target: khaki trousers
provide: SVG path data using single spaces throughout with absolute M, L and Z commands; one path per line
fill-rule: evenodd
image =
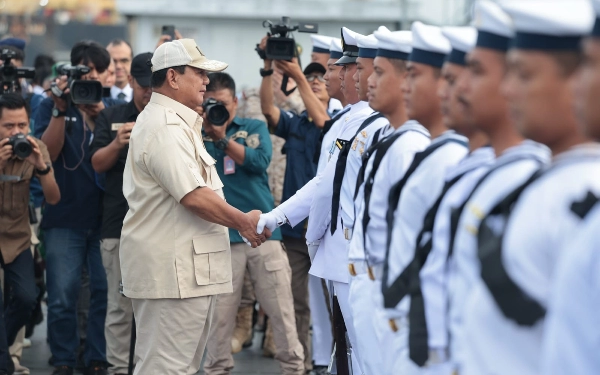
M 303 350 L 297 336 L 294 315 L 293 299 L 291 289 L 291 271 L 287 257 L 280 241 L 269 241 L 254 249 L 243 243 L 231 243 L 231 250 L 233 277 L 233 293 L 219 295 L 217 299 L 214 319 L 207 345 L 207 351 L 204 369 L 206 375 L 228 375 L 235 366 L 231 352 L 231 340 L 235 324 L 235 320 L 238 309 L 240 303 L 246 268 L 249 273 L 258 302 L 268 315 L 273 332 L 274 343 L 277 349 L 275 357 L 280 363 L 282 374 L 287 375 L 304 375 L 304 359 Z
M 134 375 L 192 375 L 198 372 L 206 345 L 213 315 L 216 300 L 215 296 L 208 296 L 184 299 L 131 299 L 135 317 L 137 338 L 136 342 L 135 357 L 136 363 Z M 229 350 L 231 345 L 229 340 L 226 345 Z
M 107 299 L 107 312 L 105 324 L 106 352 L 106 360 L 113 365 L 107 369 L 109 374 L 126 374 L 128 369 L 133 312 L 131 300 L 120 293 L 121 274 L 119 252 L 120 248 L 119 243 L 119 239 L 112 238 L 101 240 L 101 250 L 102 260 L 106 273 L 108 290 Z
M 305 238 L 296 238 L 285 236 L 283 241 L 288 258 L 292 273 L 291 283 L 294 306 L 297 334 L 304 351 L 305 357 L 305 369 L 312 369 L 312 356 L 310 332 L 311 318 L 308 283 L 309 277 L 308 273 L 311 266 L 311 263 Z

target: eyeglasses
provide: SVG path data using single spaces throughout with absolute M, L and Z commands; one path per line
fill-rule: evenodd
M 316 79 L 320 82 L 325 82 L 323 75 L 307 75 L 309 76 L 305 76 L 308 82 L 310 83 L 314 81 Z

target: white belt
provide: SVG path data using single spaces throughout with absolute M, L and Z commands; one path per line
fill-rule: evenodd
M 449 353 L 447 348 L 441 349 L 434 349 L 430 348 L 429 350 L 428 359 L 426 365 L 434 365 L 441 364 L 445 363 L 449 361 Z

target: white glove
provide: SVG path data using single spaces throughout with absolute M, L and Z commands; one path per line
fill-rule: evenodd
M 269 229 L 272 233 L 276 229 L 284 224 L 289 223 L 283 211 L 278 208 L 274 208 L 270 213 L 261 214 L 257 226 L 257 233 L 262 234 L 265 227 Z

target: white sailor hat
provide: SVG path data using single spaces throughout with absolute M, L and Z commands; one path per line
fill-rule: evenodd
M 332 38 L 331 42 L 330 43 L 330 59 L 340 59 L 343 55 L 342 42 L 340 38 Z
M 591 35 L 595 37 L 600 37 L 600 0 L 593 0 L 593 4 L 595 12 L 596 18 L 594 26 L 591 32 Z
M 438 68 L 442 67 L 446 56 L 451 50 L 451 46 L 448 40 L 443 35 L 440 28 L 435 26 L 426 25 L 418 21 L 413 23 L 411 27 L 413 38 L 413 48 L 408 61 L 430 65 Z
M 404 60 L 408 60 L 409 55 L 412 50 L 412 32 L 407 30 L 399 31 L 390 31 L 384 26 L 382 26 L 373 33 L 378 42 L 378 47 L 377 56 Z
M 358 52 L 359 50 L 357 45 L 356 36 L 359 34 L 345 27 L 342 27 L 342 40 L 343 56 L 334 65 L 341 65 L 352 64 L 356 63 L 356 59 L 358 56 Z
M 465 56 L 469 52 L 474 48 L 477 37 L 477 30 L 473 27 L 466 26 L 468 27 L 442 27 L 442 33 L 449 41 L 452 47 L 451 51 L 447 56 L 446 61 L 452 63 L 460 65 L 466 65 Z
M 473 25 L 478 32 L 476 47 L 480 47 L 493 49 L 501 51 L 507 51 L 511 40 L 514 36 L 514 32 L 511 19 L 500 7 L 499 5 L 489 0 L 479 0 L 475 5 L 475 9 Z
M 331 40 L 334 38 L 327 36 L 319 35 L 315 35 L 314 34 L 310 35 L 312 41 L 312 45 L 313 47 L 312 52 L 319 53 L 325 53 L 329 54 L 330 52 L 330 48 Z
M 372 34 L 365 36 L 358 34 L 356 37 L 357 45 L 359 48 L 359 52 L 358 56 L 364 58 L 369 58 L 373 59 L 376 57 L 377 53 L 378 46 L 378 42 L 374 35 Z
M 538 0 L 530 0 L 526 1 L 516 1 L 504 2 L 500 4 L 502 8 L 512 19 L 516 33 L 510 48 L 542 50 L 579 50 L 582 36 L 589 34 L 595 19 L 593 9 L 589 0 L 554 0 L 550 1 Z

